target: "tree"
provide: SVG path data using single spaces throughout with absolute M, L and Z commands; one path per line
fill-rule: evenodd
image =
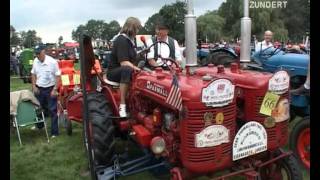
M 144 26 L 144 28 L 148 34 L 154 34 L 155 30 L 156 23 L 159 22 L 162 17 L 161 16 L 159 13 L 156 13 L 154 14 L 150 17 L 149 17 Z
M 159 15 L 163 17 L 164 21 L 168 24 L 170 36 L 174 37 L 177 40 L 181 42 L 182 41 L 184 41 L 184 18 L 187 13 L 186 7 L 186 3 L 181 1 L 177 1 L 177 2 L 170 5 L 166 5 L 161 8 L 159 12 Z
M 114 20 L 109 23 L 107 23 L 102 20 L 97 20 L 91 19 L 84 25 L 80 25 L 76 28 L 77 29 L 72 31 L 72 39 L 76 41 L 79 41 L 79 38 L 82 33 L 84 33 L 88 35 L 94 40 L 100 39 L 101 40 L 109 40 L 120 31 L 120 24 L 116 21 Z
M 17 33 L 15 28 L 11 25 L 10 26 L 10 45 L 15 45 L 13 46 L 20 45 L 21 45 L 21 39 L 18 35 L 18 33 Z
M 40 43 L 42 43 L 41 38 L 36 35 L 36 31 L 34 30 L 28 30 L 27 32 L 23 31 L 21 31 L 21 34 L 20 32 L 22 39 L 22 45 L 26 48 L 31 48 Z
M 198 17 L 197 19 L 197 23 L 198 39 L 202 39 L 203 40 L 207 38 L 210 42 L 216 41 L 220 40 L 223 36 L 222 30 L 225 24 L 225 19 L 219 16 L 217 12 L 215 11 L 210 12 L 210 11 L 205 14 Z
M 160 9 L 158 13 L 153 14 L 152 16 L 148 18 L 147 22 L 145 24 L 144 28 L 148 34 L 154 34 L 155 30 L 155 26 L 157 22 L 162 21 L 166 23 L 168 25 L 169 29 L 169 35 L 173 37 L 180 42 L 184 40 L 184 17 L 187 12 L 186 9 L 186 3 L 181 1 L 176 1 L 178 2 L 169 5 L 165 5 Z
M 80 40 L 80 35 L 86 32 L 87 32 L 86 26 L 82 25 L 80 25 L 75 29 L 77 30 L 73 30 L 72 33 L 72 39 L 79 42 Z

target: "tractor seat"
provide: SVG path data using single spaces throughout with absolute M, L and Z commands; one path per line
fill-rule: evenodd
M 105 78 L 104 81 L 105 83 L 114 87 L 119 87 L 120 85 L 120 83 L 112 81 L 109 80 Z

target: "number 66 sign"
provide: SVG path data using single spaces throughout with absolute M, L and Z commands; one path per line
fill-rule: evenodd
M 270 116 L 271 116 L 272 111 L 276 106 L 279 100 L 280 96 L 276 94 L 269 92 L 267 92 L 264 98 L 260 108 L 260 113 L 263 114 Z

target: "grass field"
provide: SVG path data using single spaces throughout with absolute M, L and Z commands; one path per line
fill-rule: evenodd
M 60 128 L 60 134 L 57 138 L 51 139 L 49 144 L 46 142 L 45 130 L 31 130 L 29 126 L 21 129 L 21 135 L 23 146 L 19 147 L 19 143 L 15 129 L 11 128 L 10 133 L 10 179 L 15 180 L 90 180 L 87 164 L 87 160 L 83 144 L 82 131 L 82 124 L 73 123 L 73 136 L 68 136 L 62 125 Z M 22 80 L 13 77 L 10 81 L 10 91 L 26 89 L 31 89 L 31 84 L 23 84 Z M 144 172 L 136 175 L 122 178 L 119 179 L 124 180 L 140 180 L 145 179 L 149 180 L 156 179 L 148 172 Z M 303 170 L 304 179 L 310 179 L 307 172 Z M 47 124 L 49 125 L 49 131 L 50 129 L 50 119 Z M 197 178 L 204 180 L 209 178 Z

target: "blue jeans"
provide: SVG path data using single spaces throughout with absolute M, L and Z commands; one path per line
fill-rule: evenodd
M 50 113 L 51 119 L 51 135 L 55 135 L 55 136 L 59 135 L 58 121 L 57 110 L 57 97 L 51 97 L 51 92 L 54 86 L 53 86 L 46 88 L 38 87 L 39 91 L 39 94 L 35 94 L 36 97 L 40 103 L 41 107 L 44 107 L 48 102 L 47 106 Z

